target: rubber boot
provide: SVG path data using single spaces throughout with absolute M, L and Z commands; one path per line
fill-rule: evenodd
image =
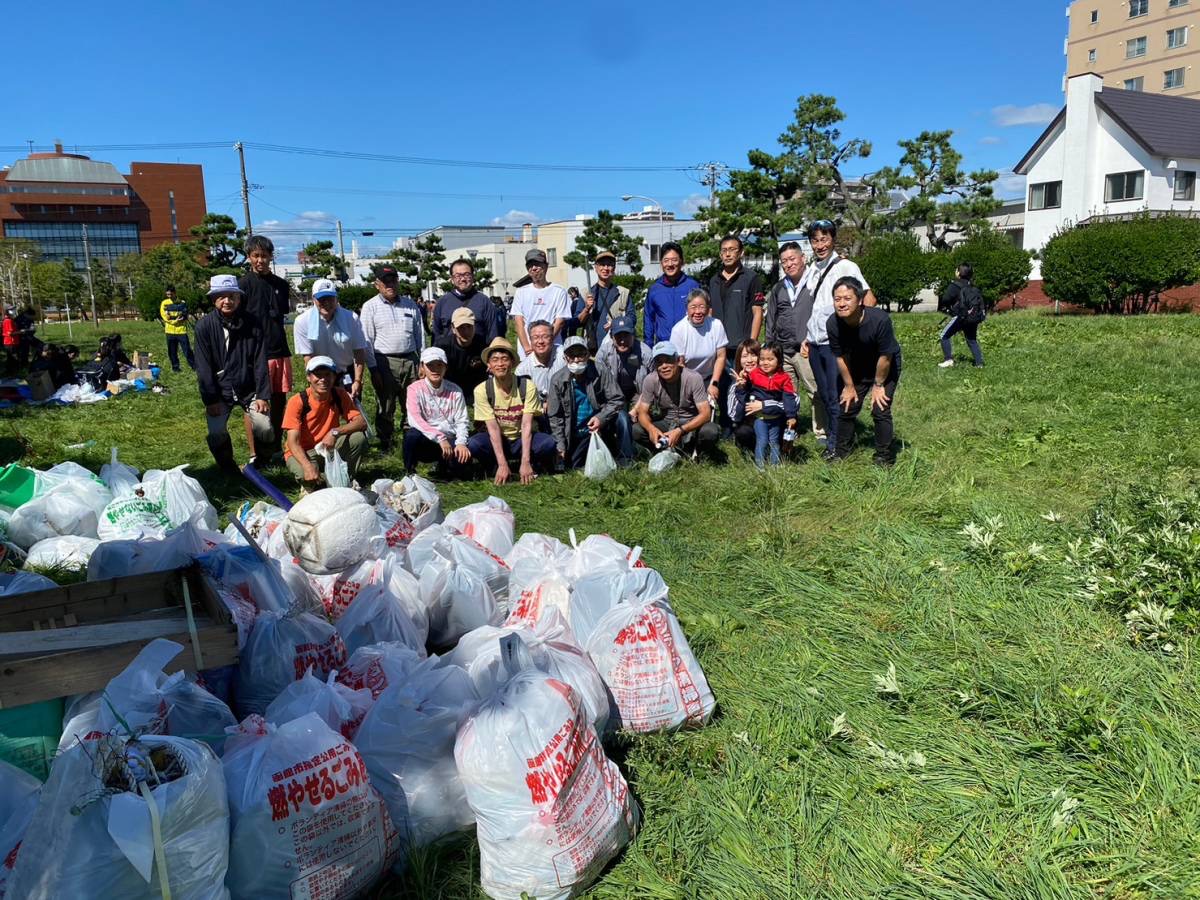
M 206 439 L 210 450 L 218 466 L 222 471 L 233 474 L 240 474 L 240 469 L 235 460 L 232 441 L 228 434 L 208 435 Z

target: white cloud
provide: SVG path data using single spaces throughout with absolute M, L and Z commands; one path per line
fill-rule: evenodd
M 1000 172 L 999 177 L 994 186 L 996 196 L 1002 199 L 1020 197 L 1024 195 L 1027 177 L 1013 173 L 1011 170 L 1004 170 Z
M 506 227 L 518 227 L 524 224 L 537 224 L 546 221 L 533 212 L 514 209 L 510 209 L 508 212 L 501 216 L 494 217 L 490 223 L 493 226 Z
M 1019 106 L 1008 104 L 995 107 L 991 110 L 994 123 L 1000 127 L 1008 127 L 1030 125 L 1047 125 L 1058 113 L 1061 107 L 1046 103 L 1036 103 L 1025 106 Z
M 335 218 L 329 213 L 318 210 L 302 211 L 299 216 L 288 220 L 268 219 L 254 224 L 254 232 L 271 238 L 276 248 L 276 259 L 281 262 L 291 263 L 295 261 L 295 254 L 306 244 L 314 240 L 336 239 L 332 231 Z
M 997 145 L 1003 143 L 1003 141 L 1000 137 L 989 135 L 979 139 L 979 143 L 985 145 Z
M 699 208 L 707 206 L 709 202 L 709 195 L 701 193 L 692 193 L 677 203 L 677 211 L 686 216 L 693 216 Z

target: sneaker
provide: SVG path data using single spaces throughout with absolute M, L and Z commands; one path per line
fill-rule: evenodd
M 827 462 L 835 462 L 840 460 L 841 458 L 837 453 L 835 449 L 826 449 L 821 455 L 821 459 Z
M 940 368 L 946 368 L 953 367 L 956 362 L 952 359 L 948 359 L 939 363 L 938 366 Z
M 873 458 L 873 464 L 882 468 L 890 468 L 894 466 L 895 460 L 889 456 L 877 454 Z

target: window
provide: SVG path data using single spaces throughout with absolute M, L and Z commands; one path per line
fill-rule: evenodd
M 1175 175 L 1173 199 L 1180 201 L 1193 201 L 1195 197 L 1196 171 L 1177 171 Z
M 1181 27 L 1173 28 L 1167 31 L 1167 49 L 1174 49 L 1186 46 L 1188 37 L 1188 29 L 1186 25 Z
M 1135 171 L 1108 175 L 1106 179 L 1105 194 L 1105 202 L 1115 202 L 1141 199 L 1143 195 L 1143 187 L 1144 171 Z
M 1061 197 L 1062 181 L 1055 181 L 1030 185 L 1029 210 L 1035 210 L 1057 208 L 1061 207 Z
M 1090 19 L 1091 24 L 1097 24 L 1099 17 L 1099 10 L 1091 10 Z
M 1189 0 L 1169 0 L 1168 4 L 1168 8 L 1172 8 L 1181 7 L 1188 4 Z
M 548 267 L 552 268 L 557 266 L 557 248 L 549 248 L 547 252 L 548 262 Z
M 649 260 L 652 264 L 656 264 L 660 262 L 660 244 L 649 244 Z
M 1147 39 L 1144 35 L 1130 40 L 1126 42 L 1126 58 L 1133 58 L 1145 56 L 1147 48 Z
M 1144 76 L 1139 76 L 1134 78 L 1125 79 L 1123 85 L 1125 90 L 1132 91 L 1144 91 Z
M 1088 54 L 1088 62 L 1092 63 L 1096 62 L 1097 55 L 1095 49 L 1089 49 Z
M 1129 18 L 1144 16 L 1148 14 L 1149 0 L 1130 0 L 1129 5 Z
M 83 271 L 85 267 L 82 224 L 63 222 L 11 222 L 5 222 L 5 236 L 35 241 L 44 259 L 48 261 L 71 259 L 77 270 Z M 89 250 L 92 259 L 105 258 L 110 264 L 123 254 L 141 252 L 138 227 L 135 223 L 124 224 L 91 222 L 87 223 Z
M 1183 67 L 1172 69 L 1164 72 L 1164 89 L 1170 89 L 1182 87 L 1184 84 L 1184 68 Z

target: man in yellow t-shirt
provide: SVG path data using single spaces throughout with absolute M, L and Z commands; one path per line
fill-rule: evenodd
M 529 484 L 535 477 L 535 467 L 542 472 L 552 472 L 557 456 L 555 440 L 549 435 L 537 432 L 535 419 L 542 414 L 542 402 L 531 378 L 515 375 L 516 356 L 513 346 L 506 339 L 497 337 L 485 348 L 482 357 L 489 373 L 485 381 L 477 386 L 474 393 L 475 420 L 483 425 L 483 429 L 471 437 L 467 445 L 473 458 L 487 469 L 496 466 L 495 485 L 502 485 L 512 476 L 510 462 L 518 461 L 521 484 Z
M 189 341 L 187 330 L 188 311 L 186 303 L 177 300 L 175 288 L 169 285 L 166 290 L 166 297 L 160 305 L 160 318 L 164 325 L 169 359 L 173 372 L 181 372 L 178 354 L 179 347 L 182 346 L 186 360 L 194 372 L 196 368 L 195 359 Z

